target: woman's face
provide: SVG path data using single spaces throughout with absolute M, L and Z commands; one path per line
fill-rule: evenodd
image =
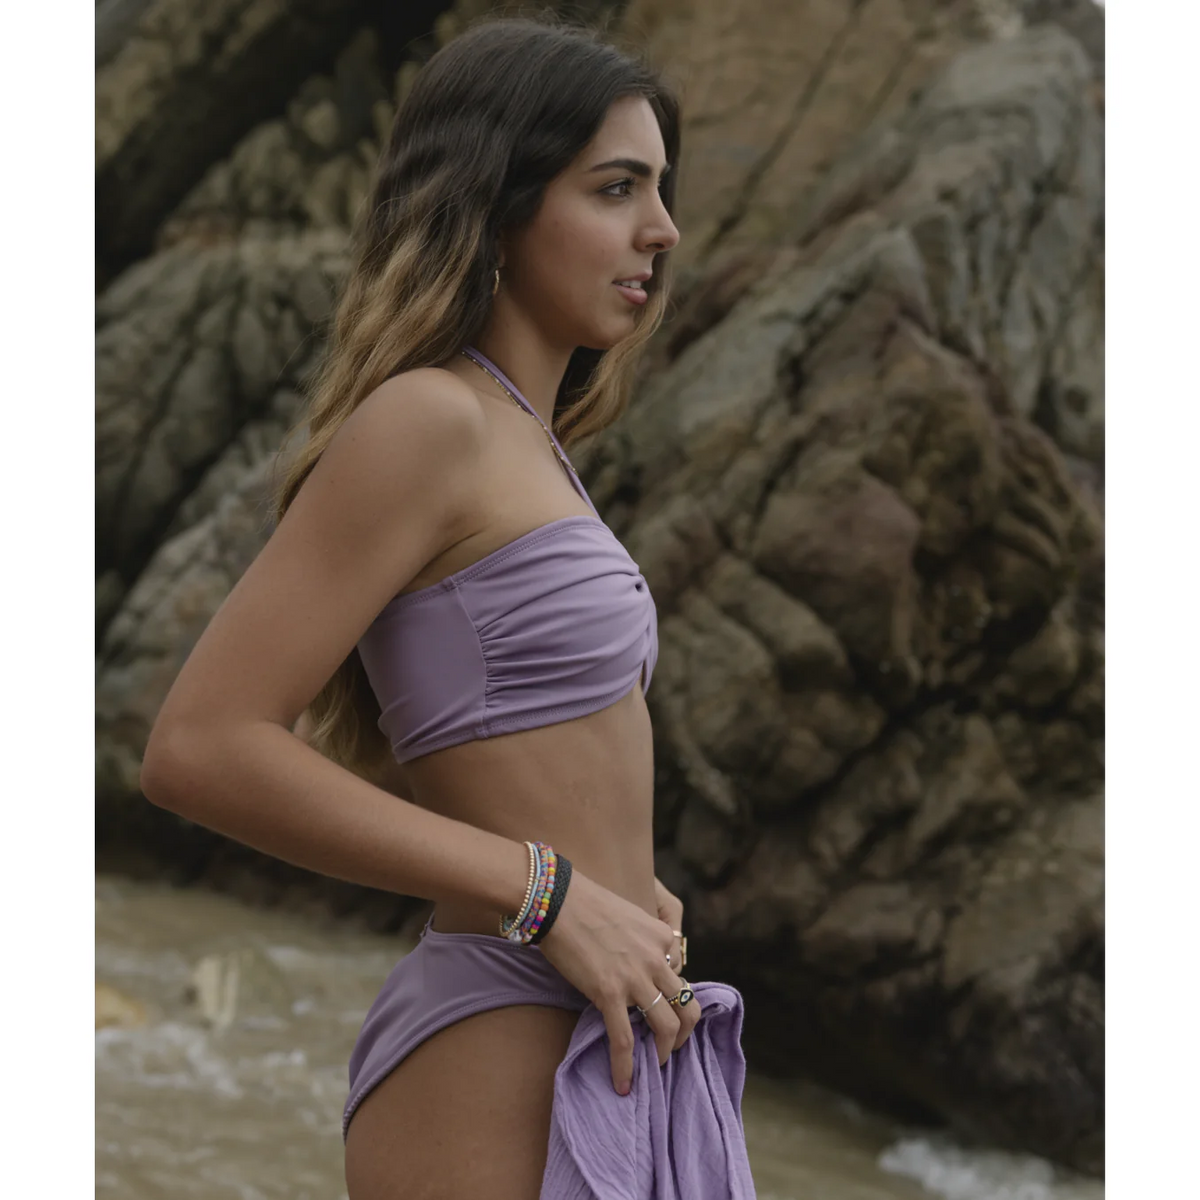
M 600 350 L 610 348 L 634 332 L 641 307 L 615 283 L 652 272 L 657 254 L 675 247 L 680 235 L 664 207 L 658 190 L 666 164 L 663 140 L 651 106 L 643 97 L 631 96 L 614 101 L 599 132 L 573 163 L 548 185 L 534 221 L 505 243 L 500 293 L 556 345 L 571 350 L 578 346 Z

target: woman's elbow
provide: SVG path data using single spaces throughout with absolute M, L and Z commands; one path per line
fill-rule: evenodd
M 157 725 L 152 730 L 144 752 L 139 777 L 139 783 L 143 796 L 154 805 L 185 815 L 183 809 L 188 789 L 187 783 L 190 773 L 189 763 L 194 760 L 194 751 L 191 746 L 192 739 L 183 731 L 172 727 L 163 728 Z

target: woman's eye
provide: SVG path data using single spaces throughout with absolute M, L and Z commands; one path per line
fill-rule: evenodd
M 635 178 L 628 177 L 617 182 L 602 190 L 602 194 L 616 195 L 619 198 L 627 198 L 630 194 L 629 190 L 635 185 Z M 660 181 L 658 189 L 661 196 L 664 183 Z M 618 192 L 614 192 L 613 188 L 623 188 L 628 190 Z
M 625 197 L 629 195 L 629 190 L 614 193 L 613 188 L 622 188 L 627 189 L 632 188 L 634 181 L 632 178 L 625 178 L 602 190 L 606 194 L 615 195 L 619 197 Z

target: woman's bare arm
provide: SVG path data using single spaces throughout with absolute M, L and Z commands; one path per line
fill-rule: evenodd
M 148 742 L 140 781 L 150 801 L 280 859 L 337 878 L 417 897 L 475 903 L 508 913 L 521 907 L 529 861 L 524 845 L 401 800 L 323 757 L 292 732 L 299 717 L 389 599 L 441 551 L 470 533 L 477 507 L 475 489 L 486 427 L 474 393 L 445 372 L 424 369 L 393 378 L 365 400 L 338 432 L 270 539 L 208 624 L 165 700 Z
M 369 773 L 370 781 L 394 796 L 403 797 L 406 789 L 399 766 L 394 758 L 389 754 L 379 764 L 373 764 Z M 292 728 L 293 734 L 308 745 L 312 745 L 313 723 L 309 711 L 305 710 Z
M 398 376 L 369 396 L 340 429 L 270 539 L 216 613 L 180 671 L 151 733 L 142 768 L 142 789 L 151 801 L 280 859 L 337 878 L 431 900 L 455 900 L 509 913 L 519 910 L 527 881 L 527 853 L 523 844 L 424 809 L 386 792 L 322 756 L 292 732 L 300 716 L 390 599 L 442 551 L 475 531 L 486 420 L 474 392 L 447 372 L 428 370 Z M 659 991 L 670 996 L 682 985 L 666 958 L 673 936 L 660 919 L 575 870 L 568 893 L 541 950 L 553 967 L 598 1006 L 606 1022 L 614 1086 L 625 1093 L 632 1078 L 635 1041 L 628 1010 Z M 679 1011 L 658 1003 L 645 1010 L 663 1061 L 700 1016 L 696 1004 Z

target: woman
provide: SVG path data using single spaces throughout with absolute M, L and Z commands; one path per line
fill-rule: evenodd
M 676 101 L 645 68 L 586 31 L 524 19 L 484 22 L 445 46 L 423 69 L 395 120 L 308 416 L 308 439 L 283 482 L 277 528 L 193 649 L 158 717 L 143 760 L 143 789 L 150 800 L 277 857 L 332 876 L 436 902 L 418 946 L 398 963 L 367 1018 L 354 1051 L 344 1125 L 350 1198 L 752 1196 L 741 1126 L 740 996 L 721 984 L 686 984 L 680 903 L 654 878 L 652 738 L 645 698 L 658 649 L 654 604 L 637 566 L 597 515 L 551 427 L 570 441 L 611 424 L 622 408 L 638 353 L 663 318 L 667 254 L 680 238 L 670 216 L 679 137 Z M 292 731 L 306 710 L 311 746 Z

